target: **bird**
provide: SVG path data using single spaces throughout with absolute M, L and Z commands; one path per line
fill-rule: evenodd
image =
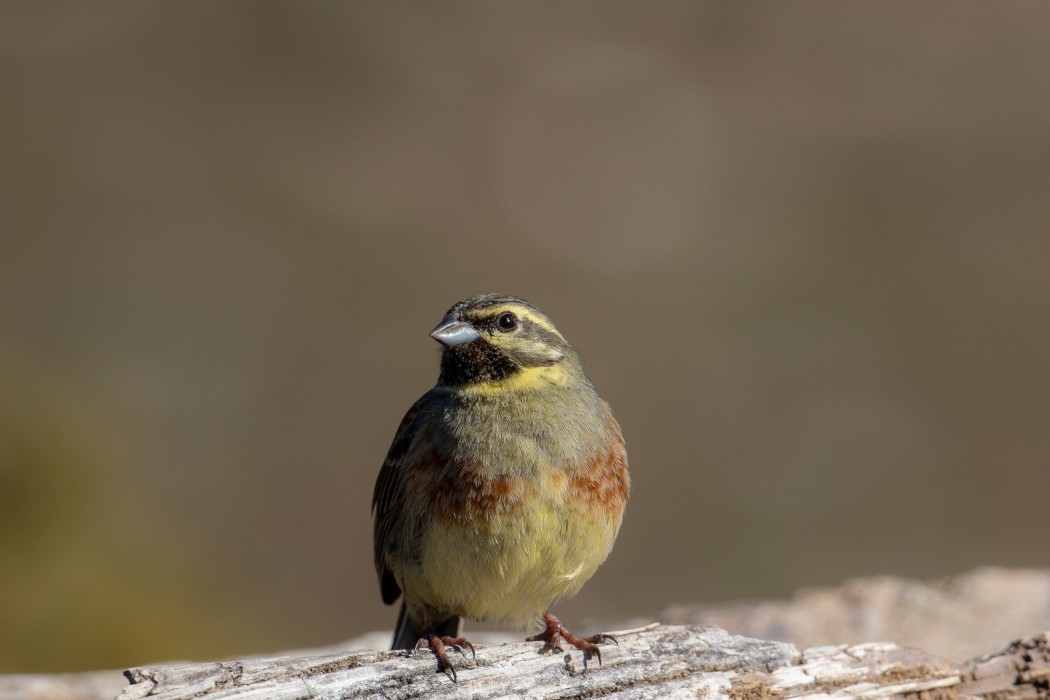
M 410 407 L 400 424 L 377 477 L 372 500 L 374 557 L 383 602 L 402 601 L 391 649 L 430 648 L 438 662 L 438 670 L 458 680 L 445 648 L 476 650 L 462 635 L 462 619 L 500 623 L 522 629 L 541 624 L 543 630 L 525 641 L 542 641 L 544 651 L 560 650 L 561 639 L 582 651 L 585 665 L 595 655 L 601 664 L 600 644 L 617 641 L 611 635 L 576 636 L 549 611 L 554 602 L 577 593 L 609 555 L 619 531 L 631 488 L 624 438 L 620 426 L 583 369 L 580 355 L 539 308 L 519 297 L 490 293 L 467 298 L 453 305 L 429 335 L 442 345 L 438 382 Z

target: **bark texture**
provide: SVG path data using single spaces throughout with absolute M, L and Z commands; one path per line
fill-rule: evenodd
M 358 651 L 327 655 L 133 668 L 126 673 L 130 681 L 119 700 L 138 700 L 142 698 L 231 700 L 237 698 L 278 698 L 289 700 L 316 698 L 427 698 L 439 693 L 444 698 L 702 698 L 734 700 L 764 700 L 774 698 L 992 698 L 1050 698 L 1050 633 L 1024 638 L 997 653 L 958 665 L 920 650 L 886 643 L 818 647 L 799 652 L 790 644 L 734 636 L 714 627 L 656 625 L 619 633 L 620 645 L 603 652 L 603 664 L 586 666 L 577 650 L 540 654 L 538 644 L 519 643 L 479 647 L 477 661 L 459 660 L 459 683 L 438 672 L 432 653 Z

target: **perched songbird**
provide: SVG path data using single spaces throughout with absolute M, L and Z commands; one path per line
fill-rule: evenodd
M 404 595 L 392 649 L 430 645 L 445 672 L 456 680 L 444 646 L 474 647 L 460 635 L 460 618 L 511 624 L 520 628 L 543 623 L 545 631 L 529 639 L 556 650 L 560 638 L 600 660 L 598 644 L 613 638 L 603 634 L 584 639 L 571 634 L 548 610 L 553 601 L 575 594 L 606 559 L 617 535 L 630 488 L 626 453 L 620 427 L 584 372 L 579 355 L 541 310 L 520 298 L 487 293 L 456 303 L 430 335 L 443 346 L 438 383 L 418 400 L 403 418 L 378 476 L 373 499 L 375 561 L 383 600 L 387 605 Z

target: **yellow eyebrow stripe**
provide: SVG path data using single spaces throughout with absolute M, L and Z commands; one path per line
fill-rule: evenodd
M 540 316 L 535 315 L 530 309 L 517 305 L 509 304 L 493 308 L 489 311 L 493 316 L 497 316 L 503 312 L 510 311 L 516 314 L 519 318 L 526 319 L 538 326 L 563 338 L 558 330 L 546 319 Z

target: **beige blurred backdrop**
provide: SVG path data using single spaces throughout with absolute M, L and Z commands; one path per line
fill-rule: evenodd
M 580 596 L 555 608 L 569 624 L 651 615 L 670 604 L 776 596 L 862 574 L 949 575 L 981 564 L 1046 566 L 1050 447 L 1050 5 L 1041 3 L 473 2 L 3 2 L 0 15 L 0 671 L 58 671 L 262 652 L 330 643 L 392 625 L 396 610 L 381 605 L 371 559 L 370 496 L 376 472 L 404 410 L 436 379 L 438 346 L 426 335 L 454 301 L 486 290 L 518 294 L 544 308 L 584 355 L 589 372 L 625 428 L 635 489 L 615 552 Z

